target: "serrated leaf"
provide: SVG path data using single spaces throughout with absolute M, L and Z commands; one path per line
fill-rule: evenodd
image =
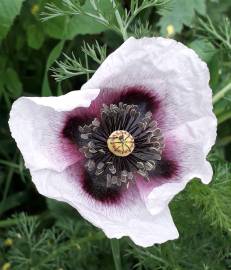
M 167 28 L 170 24 L 171 25 L 173 26 L 176 33 L 180 33 L 182 30 L 184 25 L 190 26 L 192 22 L 195 15 L 195 11 L 203 15 L 206 13 L 206 4 L 205 0 L 174 0 L 171 2 L 171 8 L 162 12 L 162 16 L 158 24 L 161 28 L 161 32 L 163 35 L 167 35 Z
M 4 38 L 7 34 L 15 18 L 20 12 L 22 4 L 24 0 L 1 0 L 0 3 L 0 40 Z

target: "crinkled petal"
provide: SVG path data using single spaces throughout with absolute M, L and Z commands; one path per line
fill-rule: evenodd
M 163 131 L 169 131 L 186 122 L 196 120 L 207 116 L 216 124 L 216 120 L 212 110 L 212 93 L 208 83 L 209 81 L 209 72 L 207 66 L 198 56 L 193 50 L 174 40 L 159 37 L 157 38 L 144 38 L 140 39 L 130 38 L 120 46 L 117 50 L 107 57 L 107 58 L 87 83 L 83 85 L 82 89 L 99 88 L 123 89 L 125 87 L 143 87 L 154 92 L 160 101 L 159 114 L 156 116 L 159 124 Z
M 204 184 L 208 184 L 212 179 L 212 169 L 210 163 L 205 159 L 211 147 L 215 142 L 216 135 L 215 131 L 216 129 L 215 122 L 207 117 L 199 119 L 195 122 L 189 122 L 184 125 L 182 125 L 168 133 L 168 137 L 166 137 L 166 147 L 167 147 L 166 151 L 169 159 L 177 160 L 177 166 L 179 166 L 170 178 L 168 177 L 153 176 L 150 182 L 147 183 L 140 179 L 136 182 L 141 196 L 145 202 L 147 207 L 151 213 L 155 215 L 163 210 L 177 193 L 184 189 L 186 185 L 192 178 L 200 178 Z M 204 129 L 206 126 L 206 133 Z
M 20 98 L 13 104 L 10 116 L 9 124 L 12 136 L 15 140 L 24 158 L 26 167 L 32 170 L 36 170 L 46 168 L 61 171 L 78 160 L 78 155 L 73 147 L 69 145 L 67 140 L 61 136 L 62 130 L 67 113 L 79 107 L 89 107 L 91 103 L 97 96 L 100 90 L 96 89 L 85 91 L 73 91 L 65 95 L 57 97 L 24 97 Z
M 120 47 L 108 57 L 92 77 L 82 88 L 85 89 L 95 87 L 99 88 L 124 89 L 124 87 L 142 88 L 153 92 L 158 101 L 158 111 L 154 116 L 165 138 L 170 138 L 174 136 L 177 145 L 172 145 L 178 155 L 176 157 L 180 170 L 176 175 L 165 181 L 156 177 L 156 181 L 149 183 L 138 181 L 138 187 L 141 195 L 151 213 L 156 214 L 163 210 L 176 193 L 183 189 L 188 181 L 195 177 L 201 178 L 204 183 L 209 183 L 212 177 L 212 170 L 210 165 L 206 160 L 207 155 L 215 141 L 217 121 L 212 111 L 212 94 L 209 84 L 209 74 L 207 66 L 198 56 L 194 51 L 188 48 L 179 42 L 170 39 L 160 38 L 148 38 L 138 39 L 130 38 Z
M 162 243 L 168 240 L 176 239 L 178 237 L 178 233 L 171 216 L 168 208 L 166 207 L 160 214 L 153 216 L 148 212 L 145 205 L 141 199 L 135 185 L 131 189 L 127 190 L 126 196 L 123 197 L 120 202 L 113 204 L 102 203 L 90 197 L 81 186 L 81 168 L 78 168 L 78 165 L 74 165 L 61 172 L 57 172 L 50 170 L 46 170 L 32 171 L 32 179 L 40 193 L 48 197 L 58 200 L 66 202 L 78 210 L 81 215 L 96 226 L 102 229 L 109 238 L 120 238 L 123 236 L 128 236 L 138 245 L 145 247 L 150 246 L 156 243 Z

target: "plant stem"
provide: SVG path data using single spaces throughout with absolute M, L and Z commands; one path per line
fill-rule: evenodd
M 217 117 L 218 119 L 218 124 L 220 124 L 230 119 L 231 119 L 231 111 L 226 111 L 228 112 L 225 112 Z
M 19 219 L 17 216 L 16 218 L 12 218 L 4 220 L 1 220 L 0 223 L 0 228 L 4 228 L 11 227 L 18 224 L 19 223 Z M 28 216 L 25 218 L 30 219 L 35 218 L 38 216 Z
M 0 222 L 0 228 L 10 227 L 17 224 L 18 222 L 18 218 L 14 218 L 16 219 L 12 219 L 2 220 Z
M 231 90 L 231 82 L 228 84 L 216 94 L 214 95 L 213 100 L 213 104 L 214 104 L 224 97 L 224 96 L 227 92 Z
M 231 144 L 231 136 L 227 136 L 225 137 L 221 138 L 223 139 L 218 140 L 217 145 L 221 146 L 225 146 L 229 144 L 230 142 Z
M 126 41 L 128 37 L 127 30 L 124 25 L 123 20 L 118 9 L 117 10 L 116 4 L 114 0 L 111 0 L 113 7 L 115 10 L 115 16 L 118 24 L 124 41 Z
M 113 239 L 109 240 L 111 241 L 111 246 L 113 257 L 115 268 L 115 270 L 120 270 L 122 269 L 121 264 L 120 249 L 119 240 L 117 239 Z
M 20 169 L 20 166 L 18 164 L 8 161 L 7 161 L 0 159 L 0 163 L 1 165 L 5 165 L 11 167 L 15 169 Z

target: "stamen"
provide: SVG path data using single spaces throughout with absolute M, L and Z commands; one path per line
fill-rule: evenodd
M 157 126 L 157 122 L 152 119 L 152 113 L 147 111 L 144 115 L 137 105 L 130 105 L 119 103 L 118 105 L 114 104 L 107 105 L 103 104 L 101 112 L 101 119 L 94 118 L 90 125 L 79 126 L 80 135 L 82 146 L 81 150 L 84 154 L 87 160 L 85 166 L 88 171 L 95 174 L 100 182 L 102 178 L 106 179 L 106 188 L 114 185 L 121 186 L 123 183 L 128 188 L 130 183 L 134 181 L 134 174 L 138 173 L 143 176 L 146 180 L 149 180 L 149 174 L 155 170 L 157 161 L 161 160 L 162 151 L 164 147 L 163 138 L 161 131 Z

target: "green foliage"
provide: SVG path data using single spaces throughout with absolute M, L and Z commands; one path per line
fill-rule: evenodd
M 61 8 L 58 4 L 53 3 L 49 4 L 49 2 L 45 7 L 46 10 L 43 14 L 44 21 L 62 16 L 78 15 L 79 19 L 81 20 L 81 16 L 83 16 L 82 18 L 88 18 L 88 23 L 94 23 L 93 30 L 99 23 L 101 26 L 105 26 L 105 30 L 110 29 L 122 35 L 123 39 L 125 39 L 129 36 L 127 32 L 132 23 L 139 13 L 148 8 L 155 7 L 163 7 L 169 0 L 143 0 L 139 2 L 138 0 L 132 0 L 130 5 L 130 9 L 129 11 L 126 9 L 122 12 L 119 4 L 114 0 L 106 1 L 108 0 L 86 0 L 85 5 L 81 5 L 80 1 L 70 0 L 62 0 L 62 4 Z M 84 23 L 83 31 L 88 26 Z
M 201 58 L 204 61 L 208 63 L 210 62 L 210 61 L 216 53 L 217 50 L 216 49 L 213 45 L 212 43 L 205 39 L 197 39 L 193 41 L 189 44 L 189 47 L 193 49 Z
M 20 12 L 21 7 L 24 0 L 10 0 L 12 1 L 5 0 L 1 0 L 0 3 L 0 40 L 4 38 L 9 30 L 15 18 Z
M 76 222 L 71 219 L 61 220 L 54 224 L 51 229 L 44 229 L 43 226 L 42 221 L 38 221 L 38 218 L 34 217 L 29 217 L 24 214 L 15 217 L 18 223 L 9 230 L 8 237 L 13 243 L 11 247 L 7 249 L 3 248 L 3 252 L 6 252 L 13 269 L 19 270 L 23 269 L 28 270 L 32 269 L 36 270 L 57 269 L 74 269 L 71 267 L 75 267 L 79 269 L 84 269 L 90 261 L 95 264 L 95 259 L 90 257 L 91 252 L 97 253 L 97 247 L 94 243 L 97 241 L 99 247 L 104 235 L 100 232 L 96 232 L 92 233 L 92 229 L 80 221 Z M 80 256 L 80 250 L 84 255 Z
M 19 77 L 17 73 L 14 69 L 9 67 L 5 70 L 4 71 L 0 76 L 2 90 L 0 91 L 5 91 L 9 96 L 15 98 L 19 97 L 22 93 L 22 84 Z
M 208 16 L 207 20 L 199 19 L 199 24 L 198 29 L 208 37 L 218 46 L 222 46 L 228 50 L 228 53 L 230 57 L 231 47 L 231 25 L 230 21 L 227 17 L 223 18 L 221 23 L 220 23 L 218 27 L 216 26 L 215 25 L 209 17 Z
M 58 67 L 56 69 L 55 67 L 51 68 L 51 71 L 53 71 L 53 76 L 58 82 L 72 77 L 82 75 L 86 75 L 88 80 L 89 78 L 89 74 L 91 74 L 95 72 L 95 70 L 91 69 L 89 69 L 89 60 L 93 61 L 98 64 L 102 63 L 106 57 L 106 47 L 104 46 L 100 46 L 98 42 L 97 42 L 91 46 L 91 45 L 84 43 L 84 44 L 81 49 L 84 54 L 85 66 L 83 64 L 81 60 L 82 59 L 76 59 L 75 55 L 73 53 L 71 58 L 65 54 L 64 55 L 65 59 L 62 61 L 57 61 L 56 63 Z
M 170 205 L 172 214 L 180 235 L 179 239 L 145 249 L 136 246 L 126 237 L 119 242 L 122 258 L 122 269 L 153 270 L 227 270 L 231 269 L 231 208 L 230 204 L 231 192 L 231 147 L 230 125 L 231 117 L 231 80 L 230 76 L 231 54 L 230 0 L 213 1 L 209 0 L 133 0 L 129 1 L 103 0 L 24 0 L 0 0 L 0 108 L 1 112 L 0 133 L 0 270 L 10 266 L 12 270 L 33 270 L 105 269 L 110 270 L 114 269 L 113 258 L 109 242 L 103 233 L 89 224 L 71 207 L 66 204 L 42 197 L 36 191 L 15 144 L 11 138 L 7 123 L 12 102 L 21 95 L 38 96 L 58 95 L 80 87 L 95 71 L 108 55 L 130 36 L 140 37 L 158 35 L 174 37 L 190 47 L 208 64 L 211 77 L 210 82 L 213 92 L 214 111 L 218 118 L 218 137 L 217 142 L 209 159 L 213 166 L 214 174 L 213 181 L 208 185 L 204 185 L 196 179 L 189 183 L 184 191 L 177 195 Z M 116 241 L 112 246 L 115 255 L 120 251 Z M 114 256 L 118 268 L 120 260 Z
M 159 22 L 159 24 L 161 28 L 161 33 L 163 34 L 167 34 L 167 26 L 169 25 L 173 25 L 175 32 L 180 33 L 182 30 L 184 25 L 187 26 L 191 27 L 194 18 L 196 13 L 197 12 L 202 15 L 206 15 L 206 4 L 205 0 L 175 0 L 170 2 L 170 4 L 169 9 L 168 9 L 163 12 L 162 11 L 162 16 Z
M 49 54 L 46 65 L 46 67 L 43 81 L 42 90 L 42 96 L 47 96 L 52 95 L 52 93 L 49 84 L 48 76 L 47 74 L 49 69 L 53 64 L 59 56 L 61 53 L 64 45 L 64 41 L 62 40 L 53 48 Z
M 67 9 L 64 13 L 62 8 L 54 4 L 57 2 L 57 5 L 61 2 L 59 1 L 51 1 L 46 4 L 46 8 L 47 12 L 51 12 L 55 9 L 61 13 L 53 17 L 63 16 L 49 21 L 44 23 L 46 27 L 45 28 L 46 33 L 52 37 L 57 38 L 73 39 L 76 35 L 81 34 L 96 34 L 104 31 L 108 28 L 103 24 L 99 23 L 95 20 L 95 16 L 90 16 L 86 14 L 91 13 L 95 15 L 94 10 L 91 4 L 91 1 L 87 0 L 84 5 L 79 5 L 79 12 L 77 6 L 72 8 L 68 6 L 68 2 L 73 2 L 73 6 L 75 1 L 63 1 L 63 5 L 66 7 L 67 5 Z M 99 4 L 100 9 L 102 14 L 107 14 L 107 18 L 108 17 L 112 16 L 113 12 L 112 6 L 109 0 L 101 0 Z M 76 11 L 80 16 L 76 17 L 77 16 L 69 16 L 73 13 L 74 15 Z M 42 16 L 48 16 L 49 13 L 44 12 Z
M 45 39 L 45 35 L 44 34 L 43 29 L 36 25 L 32 25 L 34 24 L 30 25 L 29 25 L 26 30 L 27 38 L 27 42 L 29 47 L 31 47 L 33 49 L 38 49 L 42 46 Z

